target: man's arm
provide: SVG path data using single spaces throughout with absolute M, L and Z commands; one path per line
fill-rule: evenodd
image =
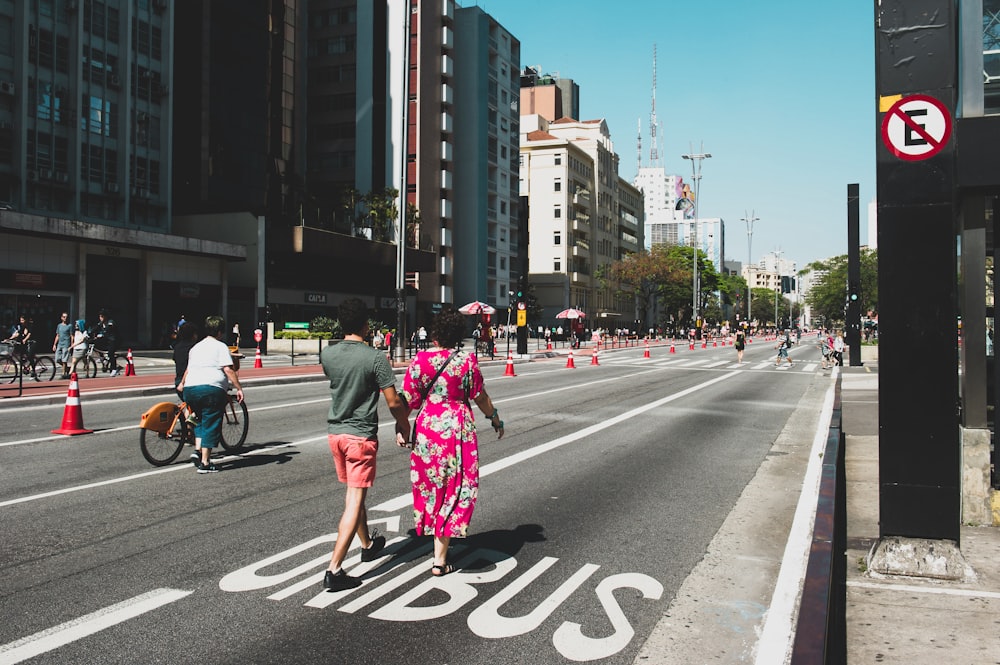
M 382 390 L 386 403 L 391 413 L 396 421 L 396 441 L 397 445 L 404 446 L 409 442 L 410 438 L 409 407 L 401 398 L 394 385 L 392 385 Z

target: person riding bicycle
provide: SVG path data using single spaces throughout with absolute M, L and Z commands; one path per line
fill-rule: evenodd
M 12 345 L 12 355 L 21 359 L 21 360 L 30 362 L 33 358 L 33 354 L 35 344 L 25 315 L 19 316 L 19 322 L 12 327 L 8 338 L 3 341 Z
M 94 343 L 96 349 L 108 353 L 110 366 L 110 376 L 117 376 L 120 372 L 117 362 L 117 354 L 116 356 L 117 345 L 116 326 L 114 320 L 109 317 L 105 309 L 99 310 L 99 318 L 98 322 L 90 332 L 88 336 Z

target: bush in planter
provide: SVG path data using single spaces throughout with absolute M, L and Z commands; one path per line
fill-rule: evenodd
M 343 332 L 339 321 L 324 316 L 320 316 L 313 319 L 310 323 L 310 331 L 315 332 L 326 332 L 331 333 L 332 337 L 337 338 L 343 338 Z
M 329 332 L 324 332 L 300 330 L 283 330 L 274 332 L 274 339 L 314 340 L 318 339 L 329 340 L 335 336 Z

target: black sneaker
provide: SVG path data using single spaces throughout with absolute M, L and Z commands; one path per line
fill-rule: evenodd
M 335 592 L 359 587 L 362 583 L 360 579 L 348 575 L 342 570 L 336 574 L 329 570 L 327 570 L 324 577 L 324 581 L 323 585 L 325 590 L 329 592 Z
M 371 534 L 371 544 L 367 549 L 363 548 L 361 551 L 361 560 L 364 562 L 368 562 L 373 561 L 384 548 L 386 544 L 386 538 L 373 530 Z
M 210 462 L 206 464 L 196 463 L 196 469 L 199 474 L 217 473 L 220 470 L 212 463 Z

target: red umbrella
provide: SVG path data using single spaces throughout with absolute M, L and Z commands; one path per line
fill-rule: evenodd
M 574 308 L 570 308 L 560 312 L 555 315 L 555 318 L 564 319 L 579 319 L 587 317 L 584 312 L 580 310 Z
M 496 313 L 496 309 L 489 304 L 478 301 L 474 301 L 458 308 L 458 312 L 468 315 L 489 314 L 491 315 Z

